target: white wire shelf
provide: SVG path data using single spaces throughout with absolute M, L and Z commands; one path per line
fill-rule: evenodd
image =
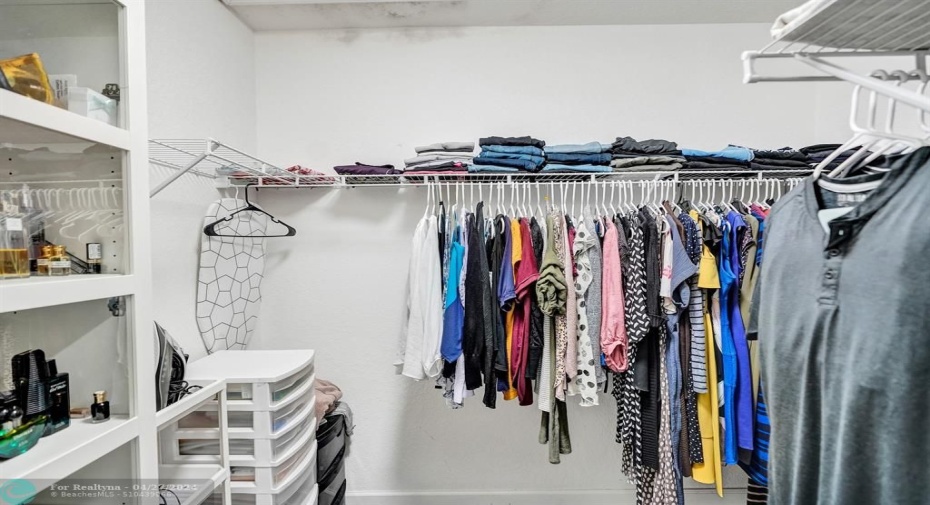
M 219 179 L 234 175 L 267 178 L 278 175 L 290 176 L 294 175 L 281 168 L 214 139 L 199 140 L 181 139 L 171 140 L 149 140 L 149 160 L 151 164 L 175 170 L 177 171 L 162 182 L 151 191 L 150 196 L 154 196 L 186 173 L 213 179 Z
M 749 179 L 775 178 L 782 179 L 804 177 L 812 173 L 813 169 L 779 170 L 747 170 L 696 170 L 590 173 L 531 173 L 485 174 L 467 173 L 455 174 L 417 175 L 336 175 L 302 176 L 295 175 L 268 177 L 251 177 L 231 178 L 230 182 L 235 186 L 244 186 L 279 189 L 379 187 L 420 186 L 429 183 L 469 184 L 528 183 L 600 182 L 638 180 L 684 180 L 720 178 Z
M 916 61 L 916 68 L 926 71 L 926 61 L 930 47 L 930 6 L 926 0 L 815 0 L 799 8 L 793 16 L 785 15 L 779 19 L 787 23 L 775 40 L 759 51 L 748 51 L 743 54 L 744 68 L 744 82 L 749 83 L 764 82 L 850 80 L 845 76 L 819 64 L 826 59 L 850 57 L 913 57 Z M 756 72 L 757 60 L 785 59 L 798 59 L 825 73 L 816 75 L 773 75 Z

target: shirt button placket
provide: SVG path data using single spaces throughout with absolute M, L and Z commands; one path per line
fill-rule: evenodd
M 824 263 L 824 271 L 822 277 L 822 282 L 821 295 L 818 300 L 822 303 L 832 305 L 836 304 L 842 261 L 839 250 L 831 249 L 827 251 L 827 259 Z

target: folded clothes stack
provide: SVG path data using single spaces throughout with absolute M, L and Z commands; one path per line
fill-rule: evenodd
M 839 144 L 819 144 L 806 147 L 800 149 L 800 152 L 806 154 L 811 165 L 816 166 L 825 160 L 835 151 L 843 147 Z M 828 165 L 824 170 L 831 171 L 837 168 L 861 148 L 857 147 L 852 149 L 845 151 Z
M 446 173 L 450 174 L 466 172 L 473 159 L 473 153 L 475 146 L 474 142 L 442 142 L 414 148 L 418 156 L 404 160 L 406 174 L 413 174 L 430 175 Z
M 540 171 L 544 173 L 598 173 L 611 171 L 610 164 L 612 158 L 611 151 L 611 146 L 596 142 L 592 142 L 585 144 L 576 144 L 549 146 L 545 148 L 546 164 Z
M 752 149 L 753 157 L 750 163 L 751 170 L 805 170 L 810 168 L 810 161 L 806 153 L 788 147 L 775 150 L 764 150 Z
M 750 163 L 754 156 L 753 151 L 747 148 L 735 146 L 730 146 L 718 151 L 707 151 L 692 149 L 682 149 L 682 153 L 687 161 L 687 169 L 692 170 L 724 171 L 733 170 L 746 170 L 750 168 Z
M 341 175 L 386 175 L 401 174 L 404 172 L 394 169 L 394 165 L 370 165 L 358 162 L 353 165 L 334 166 L 334 171 Z
M 503 173 L 526 172 L 538 172 L 546 162 L 544 148 L 546 142 L 527 136 L 522 137 L 489 137 L 480 139 L 479 144 L 482 149 L 478 157 L 474 158 L 473 164 L 468 167 L 469 172 L 478 173 Z
M 675 142 L 659 139 L 653 139 L 638 141 L 630 137 L 618 137 L 612 145 L 610 150 L 612 157 L 610 164 L 613 172 L 666 171 L 673 171 L 683 168 L 685 160 Z

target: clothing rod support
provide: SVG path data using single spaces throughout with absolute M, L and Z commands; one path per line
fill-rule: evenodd
M 801 61 L 817 69 L 846 81 L 856 84 L 898 101 L 912 106 L 918 109 L 930 112 L 930 98 L 908 90 L 871 77 L 864 76 L 817 57 L 797 53 L 796 58 Z
M 152 190 L 150 194 L 150 198 L 155 196 L 169 185 L 186 173 L 208 156 L 206 152 L 197 157 L 180 170 L 171 175 Z

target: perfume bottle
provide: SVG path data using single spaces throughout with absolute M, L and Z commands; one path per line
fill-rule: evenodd
M 39 276 L 50 276 L 50 267 L 49 267 L 51 259 L 54 254 L 54 247 L 50 245 L 45 245 L 41 247 L 41 251 L 37 261 L 37 269 L 36 274 Z
M 22 192 L 22 206 L 21 211 L 24 216 L 27 231 L 28 241 L 27 246 L 30 271 L 31 275 L 38 275 L 38 261 L 41 257 L 43 247 L 45 243 L 45 229 L 46 223 L 43 216 L 43 212 L 33 207 L 31 191 L 27 185 L 23 185 Z
M 56 360 L 48 360 L 47 364 L 49 371 L 49 378 L 48 380 L 51 403 L 49 410 L 49 418 L 44 437 L 54 433 L 70 426 L 70 407 L 69 374 L 58 372 Z
M 88 243 L 86 246 L 86 255 L 88 264 L 90 268 L 90 273 L 99 274 L 102 272 L 102 259 L 103 255 L 102 248 L 102 244 L 98 243 Z
M 106 400 L 106 391 L 98 391 L 93 394 L 94 398 L 94 402 L 91 406 L 91 418 L 92 422 L 97 423 L 107 421 L 110 417 L 110 410 L 109 401 Z
M 66 247 L 61 245 L 56 245 L 53 249 L 53 254 L 50 259 L 49 266 L 50 275 L 55 276 L 63 276 L 70 275 L 71 271 L 71 263 L 70 258 L 67 253 Z
M 0 277 L 7 278 L 29 277 L 29 255 L 27 245 L 27 234 L 25 230 L 23 217 L 19 213 L 17 206 L 3 202 L 4 211 L 2 218 L 2 239 L 0 239 Z

